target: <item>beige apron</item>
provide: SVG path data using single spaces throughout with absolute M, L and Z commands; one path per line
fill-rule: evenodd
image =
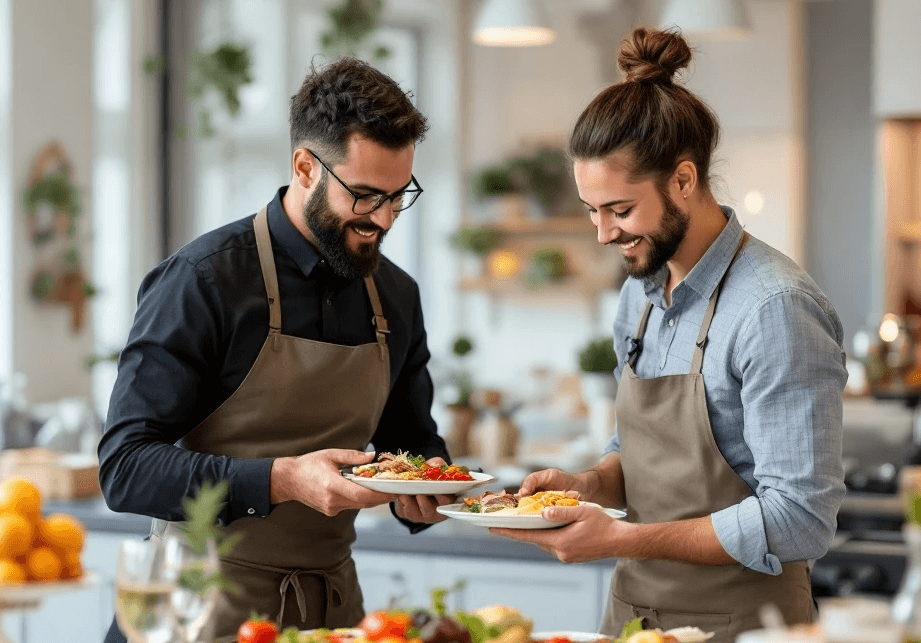
M 373 278 L 364 277 L 374 316 L 369 322 L 375 327 L 377 342 L 355 346 L 343 346 L 281 334 L 281 303 L 265 208 L 254 219 L 258 252 L 267 291 L 270 314 L 269 334 L 257 358 L 238 390 L 186 437 L 183 446 L 194 451 L 245 458 L 288 457 L 328 448 L 364 450 L 369 444 L 386 403 L 390 387 L 389 352 L 386 341 L 387 325 Z M 356 511 L 348 511 L 329 517 L 293 500 L 279 505 L 266 517 L 241 518 L 231 523 L 225 532 L 243 536 L 230 557 L 222 559 L 222 571 L 243 590 L 238 595 L 222 594 L 216 618 L 216 638 L 232 637 L 239 626 L 254 612 L 277 618 L 282 627 L 294 625 L 301 629 L 355 626 L 363 615 L 362 597 L 351 555 Z M 174 524 L 154 520 L 154 535 L 176 529 Z
M 630 520 L 639 523 L 658 523 L 702 517 L 736 504 L 752 494 L 752 490 L 724 459 L 715 442 L 708 415 L 703 378 L 701 372 L 707 335 L 725 275 L 712 295 L 700 329 L 689 374 L 640 379 L 633 372 L 652 305 L 648 301 L 637 328 L 630 357 L 624 367 L 615 404 L 620 441 L 625 495 Z M 740 632 L 761 627 L 757 610 L 765 603 L 775 603 L 789 624 L 812 622 L 814 613 L 808 568 L 804 562 L 786 563 L 781 574 L 774 576 L 746 569 L 741 564 L 710 566 L 655 559 L 621 559 L 616 562 L 610 598 L 600 631 L 618 636 L 625 622 L 635 617 L 644 618 L 644 627 L 667 629 L 691 625 L 716 634 L 708 643 L 731 643 Z M 743 237 L 736 256 L 747 238 Z

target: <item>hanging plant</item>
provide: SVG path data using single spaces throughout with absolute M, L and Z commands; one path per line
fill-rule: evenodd
M 321 44 L 326 54 L 332 57 L 342 55 L 360 57 L 370 38 L 377 29 L 380 16 L 383 9 L 383 0 L 344 0 L 326 10 L 330 25 L 321 35 Z M 376 61 L 384 60 L 391 55 L 390 49 L 384 45 L 377 44 L 369 52 L 371 58 Z
M 80 191 L 70 180 L 70 165 L 61 147 L 56 143 L 49 143 L 38 154 L 32 168 L 31 183 L 23 192 L 24 209 L 28 218 L 33 243 L 38 246 L 49 243 L 58 238 L 58 246 L 65 245 L 56 260 L 35 270 L 31 278 L 30 291 L 37 301 L 68 304 L 72 310 L 71 328 L 76 332 L 83 327 L 86 300 L 97 293 L 97 288 L 83 276 L 81 256 L 76 242 L 77 218 L 81 212 Z
M 216 91 L 221 98 L 225 109 L 231 117 L 236 117 L 242 107 L 239 95 L 241 87 L 252 82 L 251 67 L 252 63 L 249 48 L 226 40 L 209 52 L 199 52 L 193 55 L 190 61 L 190 81 L 188 91 L 190 98 L 199 102 L 198 116 L 199 134 L 206 139 L 216 134 L 212 124 L 211 112 L 203 104 L 205 96 L 210 89 Z
M 248 46 L 227 40 L 220 43 L 213 50 L 196 52 L 190 58 L 188 64 L 189 83 L 187 90 L 188 97 L 198 104 L 196 109 L 197 133 L 202 138 L 210 138 L 216 135 L 211 111 L 205 103 L 207 95 L 211 89 L 220 97 L 223 107 L 231 117 L 236 117 L 241 109 L 240 91 L 242 87 L 252 82 L 252 56 Z M 143 63 L 144 73 L 153 77 L 166 73 L 167 61 L 163 55 L 147 57 Z M 189 128 L 186 124 L 179 124 L 175 132 L 178 138 L 184 139 L 187 135 Z

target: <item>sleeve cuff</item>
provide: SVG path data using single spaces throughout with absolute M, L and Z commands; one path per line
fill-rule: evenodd
M 229 500 L 225 512 L 228 523 L 243 517 L 265 517 L 271 512 L 270 497 L 270 486 L 271 470 L 274 459 L 270 458 L 252 459 L 241 458 L 234 460 L 233 474 L 230 480 Z
M 759 503 L 756 497 L 748 497 L 740 503 L 711 514 L 711 519 L 714 530 L 720 543 L 727 553 L 747 568 L 770 575 L 779 575 L 782 570 L 781 562 L 777 556 L 769 552 Z
M 395 508 L 395 502 L 390 502 L 389 507 L 392 514 L 400 523 L 406 526 L 411 534 L 416 534 L 432 526 L 431 524 L 413 522 L 405 519 L 397 515 Z

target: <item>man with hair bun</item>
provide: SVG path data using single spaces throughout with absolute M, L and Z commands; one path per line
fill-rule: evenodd
M 714 634 L 711 643 L 731 642 L 743 631 L 761 627 L 757 611 L 765 604 L 775 604 L 788 624 L 811 623 L 815 616 L 807 561 L 824 555 L 836 530 L 836 513 L 845 493 L 841 458 L 843 388 L 846 380 L 841 323 L 833 307 L 811 278 L 789 258 L 745 232 L 732 208 L 719 205 L 711 190 L 710 163 L 720 134 L 717 119 L 704 102 L 675 81 L 675 73 L 689 65 L 692 52 L 679 33 L 638 28 L 622 45 L 619 62 L 626 81 L 604 89 L 581 114 L 568 141 L 576 184 L 602 244 L 623 255 L 629 277 L 623 287 L 614 324 L 614 342 L 618 359 L 617 430 L 597 465 L 577 475 L 553 469 L 533 473 L 522 482 L 521 495 L 544 489 L 577 490 L 584 500 L 628 509 L 627 521 L 616 521 L 590 506 L 545 508 L 544 517 L 568 525 L 549 531 L 493 530 L 506 536 L 538 544 L 566 563 L 611 557 L 617 560 L 602 631 L 617 636 L 626 621 L 641 616 L 646 627 L 696 626 Z
M 222 562 L 222 570 L 241 592 L 222 594 L 216 617 L 216 638 L 227 641 L 254 612 L 300 630 L 355 626 L 364 614 L 351 551 L 357 510 L 390 502 L 392 511 L 414 532 L 443 517 L 434 510 L 454 497 L 395 496 L 366 489 L 340 476 L 340 468 L 366 464 L 375 457 L 366 448 L 423 455 L 432 464 L 444 464 L 449 457 L 431 416 L 433 390 L 418 286 L 412 278 L 379 253 L 381 242 L 399 214 L 411 206 L 423 190 L 412 174 L 414 151 L 427 129 L 426 120 L 394 81 L 364 62 L 348 57 L 310 71 L 290 103 L 291 179 L 260 212 L 201 235 L 152 270 L 140 286 L 136 318 L 120 358 L 105 431 L 99 446 L 101 488 L 110 509 L 153 516 L 152 539 L 177 532 L 175 521 L 184 520 L 182 501 L 207 482 L 227 481 L 229 492 L 218 518 L 229 534 L 243 537 Z M 114 622 L 105 641 L 126 641 Z

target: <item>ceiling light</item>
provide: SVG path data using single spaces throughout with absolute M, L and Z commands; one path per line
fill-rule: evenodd
M 721 41 L 740 40 L 748 37 L 751 32 L 751 26 L 744 0 L 668 0 L 660 17 L 660 27 L 665 28 L 677 26 L 684 35 L 706 40 Z
M 473 39 L 477 44 L 489 46 L 532 46 L 548 44 L 556 39 L 555 32 L 550 28 L 543 9 L 538 0 L 484 0 L 474 22 Z

